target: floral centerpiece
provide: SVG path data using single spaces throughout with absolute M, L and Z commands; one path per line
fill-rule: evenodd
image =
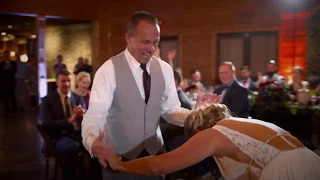
M 289 100 L 289 90 L 288 86 L 284 83 L 280 83 L 276 81 L 267 81 L 259 84 L 258 93 L 257 102 L 267 104 L 270 106 L 276 106 L 280 105 L 285 102 Z
M 286 103 L 289 99 L 289 90 L 288 86 L 283 83 L 279 83 L 278 81 L 266 81 L 259 84 L 259 88 L 257 89 L 257 93 L 250 95 L 253 97 L 252 100 L 255 99 L 255 102 L 251 102 L 252 108 L 252 116 L 259 119 L 266 120 L 273 120 L 276 118 L 275 114 L 277 114 L 280 110 L 282 114 L 286 112 L 281 110 L 286 110 L 285 101 Z

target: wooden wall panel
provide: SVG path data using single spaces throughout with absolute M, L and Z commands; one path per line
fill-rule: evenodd
M 163 23 L 161 26 L 161 36 L 178 36 L 182 38 L 179 42 L 180 51 L 179 54 L 181 58 L 180 63 L 185 74 L 189 74 L 190 70 L 195 67 L 203 68 L 203 78 L 212 83 L 215 77 L 216 71 L 213 66 L 216 62 L 215 44 L 217 33 L 253 31 L 261 31 L 276 30 L 281 27 L 281 14 L 292 10 L 292 4 L 284 4 L 291 1 L 269 0 L 226 0 L 222 1 L 214 0 L 202 0 L 198 1 L 190 0 L 166 0 L 158 1 L 136 0 L 93 0 L 89 1 L 81 0 L 44 0 L 40 1 L 36 0 L 10 0 L 3 3 L 0 7 L 0 12 L 12 12 L 31 13 L 45 15 L 62 16 L 68 18 L 90 20 L 94 21 L 99 24 L 95 26 L 94 36 L 95 59 L 93 59 L 94 66 L 100 66 L 105 60 L 119 52 L 125 47 L 124 33 L 127 21 L 134 12 L 140 10 L 145 10 L 150 12 L 157 16 Z M 298 6 L 294 11 L 309 11 L 315 7 L 315 3 L 319 3 L 319 0 L 306 0 L 300 2 L 304 4 Z
M 203 79 L 207 82 L 211 84 L 213 79 L 212 74 L 213 64 L 213 60 L 211 52 L 212 52 L 212 36 L 210 32 L 206 33 L 184 35 L 180 37 L 181 39 L 180 44 L 181 42 L 180 49 L 183 52 L 181 57 L 180 55 L 180 61 L 184 63 L 180 65 L 183 70 L 183 74 L 185 78 L 189 78 L 191 77 L 190 73 L 192 69 L 196 68 L 200 70 L 203 76 Z

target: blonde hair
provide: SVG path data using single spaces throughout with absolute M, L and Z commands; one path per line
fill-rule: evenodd
M 197 130 L 204 130 L 213 127 L 218 121 L 231 117 L 230 112 L 226 105 L 222 104 L 214 104 L 212 105 L 207 105 L 199 109 L 192 112 L 186 119 L 184 123 L 184 127 L 185 133 L 189 138 L 195 134 L 196 134 Z
M 83 72 L 78 73 L 76 77 L 76 82 L 82 81 L 81 80 L 82 78 L 87 77 L 91 80 L 90 74 L 86 72 L 82 71 Z
M 234 65 L 231 61 L 225 61 L 221 63 L 220 66 L 223 65 L 229 65 L 232 70 L 235 71 L 236 71 L 236 69 Z
M 303 70 L 301 66 L 295 66 L 294 68 L 293 66 L 293 71 L 297 71 L 301 74 L 299 75 L 302 75 L 304 74 Z

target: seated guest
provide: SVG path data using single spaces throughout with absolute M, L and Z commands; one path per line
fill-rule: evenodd
M 257 88 L 254 87 L 256 87 L 255 83 L 251 78 L 251 72 L 248 66 L 244 66 L 240 68 L 240 81 L 244 87 L 251 91 L 253 91 Z
M 226 105 L 230 110 L 234 117 L 241 117 L 245 118 L 249 117 L 249 112 L 250 108 L 249 107 L 248 90 L 243 86 L 236 80 L 236 72 L 235 67 L 232 62 L 226 61 L 222 63 L 221 63 L 219 67 L 219 78 L 222 83 L 222 85 L 214 90 L 214 93 L 221 95 L 222 103 Z
M 75 93 L 78 95 L 82 96 L 84 99 L 85 104 L 84 105 L 84 109 L 88 109 L 89 104 L 90 92 L 89 87 L 91 83 L 91 78 L 89 73 L 85 72 L 81 72 L 77 74 L 76 78 L 76 82 L 77 88 L 74 92 Z
M 77 88 L 74 92 L 76 94 L 83 97 L 84 99 L 84 104 L 83 109 L 87 110 L 89 106 L 90 92 L 89 87 L 91 83 L 91 78 L 89 73 L 87 72 L 81 72 L 77 74 L 76 78 L 76 82 Z M 97 159 L 95 158 L 93 158 L 89 160 L 89 178 L 92 179 L 99 180 L 97 179 L 102 179 L 102 176 L 101 167 Z
M 174 71 L 174 75 L 175 85 L 177 89 L 178 96 L 181 104 L 181 107 L 191 110 L 192 110 L 194 105 L 192 105 L 192 103 L 188 97 L 182 90 L 180 86 L 182 82 L 182 78 L 180 74 L 176 71 Z
M 163 133 L 164 143 L 167 150 L 167 151 L 171 151 L 177 148 L 185 143 L 188 139 L 184 132 L 184 128 L 167 122 L 163 120 L 161 120 L 161 128 Z M 198 163 L 191 167 L 194 171 L 194 175 L 198 180 L 207 179 L 211 179 L 212 177 L 211 171 L 212 171 L 214 164 L 214 163 L 212 158 L 207 158 L 202 161 Z M 175 83 L 177 90 L 178 95 L 181 105 L 181 107 L 192 110 L 194 106 L 190 100 L 180 87 L 181 81 L 182 83 L 182 78 L 180 74 L 176 71 L 174 71 L 174 77 Z M 170 175 L 168 176 L 174 179 L 175 178 L 187 178 L 182 174 L 186 171 L 191 171 L 190 169 L 186 169 L 184 170 Z M 190 179 L 191 174 L 189 172 L 188 178 Z
M 187 139 L 184 134 L 184 130 L 183 127 L 178 126 L 171 123 L 166 122 L 162 117 L 160 123 L 166 148 L 169 152 L 170 151 L 178 147 L 184 143 Z M 191 110 L 193 109 L 193 106 L 191 101 L 187 96 L 181 89 L 180 87 L 181 81 L 181 77 L 179 73 L 175 71 L 174 72 L 174 78 L 180 103 L 181 103 L 181 107 Z
M 42 100 L 40 108 L 40 117 L 45 129 L 54 145 L 58 156 L 62 161 L 63 179 L 76 179 L 76 165 L 78 158 L 78 153 L 84 150 L 82 145 L 81 130 L 80 130 L 83 113 L 82 107 L 84 104 L 83 98 L 80 96 L 70 91 L 71 79 L 71 74 L 67 71 L 63 70 L 58 72 L 56 78 L 57 90 L 50 93 L 45 97 Z
M 266 67 L 266 75 L 264 76 L 260 76 L 262 77 L 258 79 L 258 85 L 260 88 L 260 85 L 265 83 L 268 82 L 274 82 L 278 84 L 282 84 L 285 83 L 285 78 L 277 73 L 278 69 L 275 60 L 270 60 Z
M 163 135 L 164 143 L 165 147 L 167 151 L 171 151 L 177 148 L 183 144 L 187 141 L 187 138 L 184 133 L 184 128 L 167 122 L 162 118 L 160 120 L 160 127 Z M 180 103 L 181 103 L 181 107 L 191 110 L 193 109 L 193 106 L 191 101 L 188 97 L 182 90 L 180 87 L 182 77 L 180 75 L 177 71 L 174 71 L 174 76 L 175 84 L 177 91 Z M 184 170 L 168 175 L 169 180 L 170 179 L 181 178 L 185 178 L 187 169 L 184 169 Z
M 289 88 L 290 94 L 296 96 L 299 89 L 306 88 L 308 88 L 308 84 L 310 84 L 306 81 L 303 81 L 302 79 L 303 73 L 303 69 L 299 66 L 295 66 L 292 71 L 292 80 L 293 80 L 291 84 L 290 82 Z
M 207 83 L 202 80 L 201 74 L 199 69 L 193 69 L 191 72 L 191 81 L 189 83 L 189 87 L 190 85 L 194 85 L 196 86 L 198 91 L 202 92 L 207 90 L 209 88 Z

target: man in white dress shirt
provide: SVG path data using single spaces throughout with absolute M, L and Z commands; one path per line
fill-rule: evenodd
M 191 111 L 180 107 L 180 104 L 176 90 L 172 68 L 165 62 L 153 56 L 155 49 L 158 45 L 160 38 L 160 31 L 157 19 L 152 14 L 145 12 L 136 12 L 128 22 L 126 36 L 127 48 L 121 53 L 111 58 L 102 65 L 96 73 L 94 80 L 90 98 L 89 109 L 85 114 L 82 123 L 82 130 L 83 144 L 93 157 L 97 157 L 103 167 L 103 179 L 162 179 L 162 177 L 146 177 L 130 174 L 115 172 L 107 167 L 106 154 L 112 146 L 117 153 L 122 156 L 122 160 L 129 160 L 151 155 L 162 153 L 163 141 L 159 125 L 160 115 L 169 122 L 182 126 L 186 117 L 190 114 Z M 220 102 L 219 96 L 207 96 L 201 101 Z M 200 104 L 200 97 L 198 103 Z

